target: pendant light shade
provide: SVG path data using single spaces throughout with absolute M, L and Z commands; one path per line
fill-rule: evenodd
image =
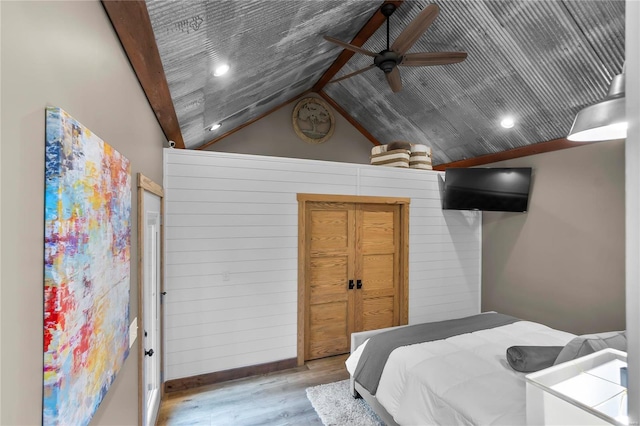
M 607 96 L 601 101 L 593 105 L 584 108 L 577 114 L 572 127 L 567 138 L 572 141 L 582 142 L 597 141 L 620 139 L 626 138 L 627 130 L 627 125 L 625 109 L 625 75 L 623 66 L 623 72 L 615 76 L 612 82 Z

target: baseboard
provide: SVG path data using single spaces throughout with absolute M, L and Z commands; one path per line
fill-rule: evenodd
M 279 371 L 296 367 L 297 365 L 297 357 L 263 364 L 249 366 L 232 369 L 183 378 L 170 380 L 164 383 L 164 389 L 165 393 L 180 391 L 227 381 L 242 378 Z

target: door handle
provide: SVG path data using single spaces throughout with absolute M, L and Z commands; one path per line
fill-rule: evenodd
M 353 281 L 352 279 L 348 281 L 348 289 L 350 290 L 354 289 L 354 279 Z
M 358 279 L 357 282 L 356 288 L 359 289 L 363 288 L 362 287 L 362 280 Z
M 154 351 L 155 350 L 151 349 L 147 351 L 145 349 L 144 353 L 146 357 L 147 355 L 151 357 L 152 355 L 153 357 Z

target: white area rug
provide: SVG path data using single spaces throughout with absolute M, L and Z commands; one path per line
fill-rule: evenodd
M 350 395 L 349 388 L 349 380 L 345 380 L 336 382 L 312 387 L 306 389 L 307 396 L 315 410 L 325 426 L 385 426 L 382 421 L 366 403 L 363 399 L 355 399 Z

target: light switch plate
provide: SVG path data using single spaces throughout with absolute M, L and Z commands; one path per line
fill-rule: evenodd
M 137 322 L 137 317 L 135 317 L 130 325 L 129 330 L 129 347 L 131 348 L 137 337 L 137 331 L 138 327 Z

